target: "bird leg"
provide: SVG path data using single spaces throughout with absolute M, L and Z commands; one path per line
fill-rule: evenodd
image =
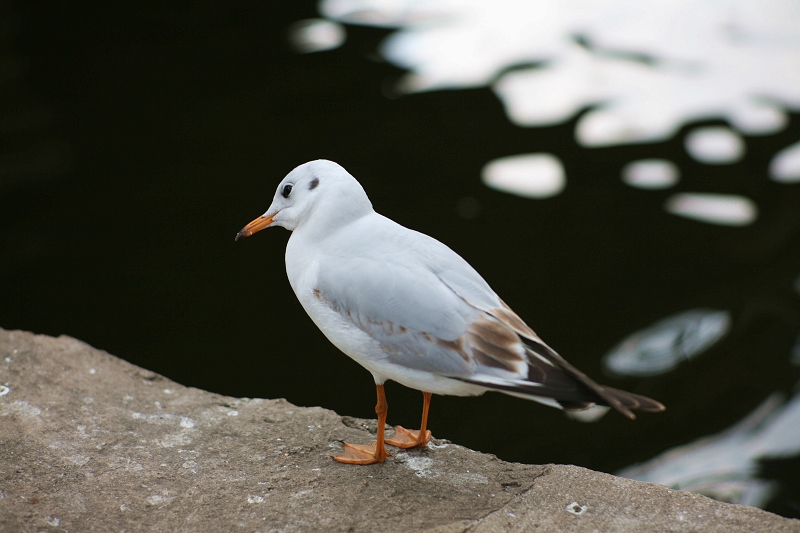
M 429 409 L 432 394 L 429 392 L 423 392 L 424 401 L 421 425 L 420 430 L 408 430 L 400 426 L 395 426 L 395 434 L 391 439 L 387 439 L 386 443 L 390 445 L 406 449 L 416 447 L 424 448 L 431 439 L 431 432 L 426 429 Z
M 373 443 L 363 445 L 343 443 L 343 453 L 333 458 L 336 461 L 347 464 L 358 464 L 362 465 L 378 463 L 382 463 L 389 455 L 386 450 L 384 444 L 385 427 L 388 410 L 388 404 L 385 397 L 384 385 L 376 385 L 377 391 L 377 402 L 375 410 L 378 416 L 377 441 Z

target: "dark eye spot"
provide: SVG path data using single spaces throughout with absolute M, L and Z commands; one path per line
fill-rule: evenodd
M 293 187 L 293 185 L 289 183 L 289 184 L 284 185 L 283 189 L 282 189 L 281 193 L 284 198 L 288 198 L 292 191 Z
M 312 190 L 316 188 L 319 184 L 319 180 L 318 178 L 314 178 L 310 183 L 309 188 L 309 190 Z

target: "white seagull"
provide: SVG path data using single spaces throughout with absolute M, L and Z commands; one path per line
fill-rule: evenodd
M 424 234 L 410 230 L 375 212 L 361 184 L 341 166 L 328 160 L 315 160 L 296 167 L 280 183 L 268 211 L 245 226 L 235 238 L 247 237 L 267 227 L 280 226 L 293 232 L 286 247 L 285 260 L 288 279 L 300 303 L 317 326 L 334 345 L 372 373 L 377 389 L 378 434 L 376 443 L 361 445 L 345 443 L 343 453 L 333 459 L 350 465 L 383 462 L 388 455 L 383 442 L 400 448 L 423 447 L 431 440 L 426 421 L 432 394 L 467 396 L 494 390 L 569 411 L 586 409 L 596 404 L 610 406 L 634 420 L 633 410 L 661 412 L 665 406 L 651 399 L 597 384 L 554 351 L 504 303 L 477 272 L 449 247 Z M 384 439 L 384 428 L 388 409 L 383 386 L 388 379 L 423 392 L 424 400 L 421 430 L 413 431 L 397 426 L 393 439 Z

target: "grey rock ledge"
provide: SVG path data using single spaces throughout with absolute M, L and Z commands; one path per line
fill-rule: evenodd
M 344 440 L 367 442 L 370 422 L 341 417 L 323 408 L 299 408 L 283 400 L 230 398 L 181 385 L 68 337 L 56 338 L 0 329 L 0 532 L 68 531 L 72 532 L 141 531 L 315 531 L 542 532 L 683 532 L 687 531 L 752 532 L 800 532 L 800 521 L 786 519 L 757 509 L 717 502 L 706 497 L 569 466 L 513 464 L 442 441 L 423 451 L 396 452 L 385 464 L 360 467 L 341 465 L 330 459 Z

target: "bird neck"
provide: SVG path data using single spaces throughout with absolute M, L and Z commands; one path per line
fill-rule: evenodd
M 333 202 L 316 206 L 318 208 L 314 215 L 302 220 L 295 229 L 293 233 L 304 240 L 315 241 L 327 239 L 334 233 L 367 216 L 375 214 L 370 201 L 365 196 L 357 202 L 349 201 L 346 209 L 337 207 L 344 204 Z

